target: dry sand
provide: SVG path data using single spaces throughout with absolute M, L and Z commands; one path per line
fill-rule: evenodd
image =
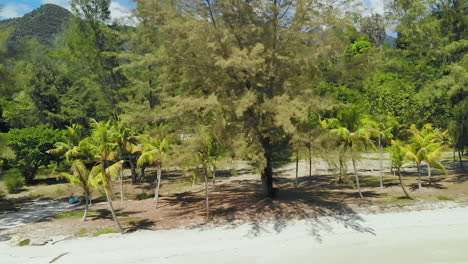
M 59 255 L 67 253 L 53 263 L 178 263 L 182 264 L 193 263 L 269 263 L 348 263 L 389 263 L 410 264 L 423 263 L 464 264 L 468 263 L 468 208 L 444 208 L 431 210 L 380 214 L 360 215 L 348 221 L 352 226 L 346 226 L 332 218 L 324 217 L 311 221 L 298 221 L 276 222 L 269 224 L 248 223 L 237 226 L 209 227 L 156 231 L 140 231 L 124 235 L 116 234 L 108 234 L 93 238 L 79 238 L 41 246 L 14 247 L 8 242 L 0 242 L 0 263 L 10 264 L 19 263 L 48 263 Z

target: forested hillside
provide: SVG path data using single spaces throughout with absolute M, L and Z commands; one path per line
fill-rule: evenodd
M 70 24 L 70 20 L 72 16 L 71 12 L 64 8 L 53 4 L 46 4 L 22 17 L 5 20 L 0 20 L 0 26 L 10 28 L 12 31 L 9 36 L 7 43 L 8 48 L 12 51 L 17 51 L 21 49 L 29 39 L 36 39 L 40 44 L 50 47 L 54 44 L 56 37 L 66 30 L 66 29 Z
M 136 28 L 109 25 L 109 1 L 73 0 L 73 18 L 67 10 L 48 4 L 22 18 L 4 21 L 1 33 L 0 66 L 0 124 L 8 147 L 16 153 L 15 158 L 3 156 L 5 169 L 18 167 L 28 182 L 32 182 L 39 167 L 55 162 L 65 171 L 84 167 L 95 172 L 109 199 L 111 174 L 122 167 L 131 169 L 133 183 L 143 178 L 146 166 L 174 166 L 193 172 L 192 176 L 207 180 L 221 160 L 243 159 L 252 163 L 261 177 L 265 196 L 275 196 L 273 170 L 288 161 L 320 152 L 336 167 L 338 182 L 346 175 L 345 161 L 352 162 L 357 187 L 361 196 L 356 162 L 363 151 L 395 151 L 396 163 L 414 162 L 418 167 L 425 163 L 440 168 L 438 158 L 443 150 L 453 151 L 461 161 L 468 142 L 468 0 L 388 0 L 385 16 L 364 13 L 354 8 L 355 1 L 318 0 L 296 1 L 279 0 L 227 1 L 165 1 L 139 0 L 135 14 L 140 22 Z M 390 27 L 398 36 L 392 46 L 386 32 Z M 25 36 L 34 36 L 38 40 L 22 46 Z

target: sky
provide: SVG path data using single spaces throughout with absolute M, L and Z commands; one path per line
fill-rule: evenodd
M 70 10 L 70 0 L 0 0 L 0 6 L 4 7 L 0 11 L 0 20 L 5 19 L 23 16 L 23 15 L 44 4 L 50 3 L 62 6 Z M 131 9 L 135 7 L 135 2 L 128 0 L 112 0 L 110 7 L 111 13 L 111 19 L 113 20 L 117 19 L 127 21 L 129 16 L 131 13 Z
M 6 19 L 10 18 L 19 17 L 23 15 L 44 4 L 49 3 L 56 4 L 64 7 L 70 10 L 69 0 L 0 0 L 0 6 L 3 6 L 2 10 L 0 10 L 0 19 Z M 111 10 L 111 18 L 113 19 L 128 20 L 129 14 L 130 16 L 131 9 L 135 7 L 135 3 L 131 0 L 112 0 L 110 8 Z M 365 7 L 369 8 L 372 12 L 376 13 L 383 14 L 384 10 L 384 0 L 361 0 L 364 4 Z

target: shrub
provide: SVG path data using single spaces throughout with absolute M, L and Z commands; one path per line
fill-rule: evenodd
M 5 192 L 2 187 L 1 189 L 0 187 L 0 200 L 4 199 L 5 197 Z
M 13 194 L 14 193 L 19 193 L 24 185 L 25 181 L 23 176 L 20 170 L 18 169 L 9 169 L 5 174 L 3 178 L 3 181 L 6 187 L 8 192 Z
M 12 129 L 6 134 L 6 141 L 8 146 L 14 151 L 15 155 L 14 163 L 21 168 L 28 183 L 31 183 L 35 176 L 40 166 L 48 164 L 48 162 L 54 157 L 46 152 L 53 148 L 55 143 L 61 140 L 62 136 L 62 132 L 58 130 L 55 130 L 46 126 L 38 126 L 36 127 L 29 127 L 21 129 Z

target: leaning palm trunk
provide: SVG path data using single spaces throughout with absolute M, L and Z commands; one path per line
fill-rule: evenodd
M 113 218 L 117 225 L 119 230 L 123 235 L 124 231 L 116 215 L 114 208 L 113 209 L 112 199 L 110 196 L 110 185 L 108 176 L 106 170 L 105 161 L 103 160 L 101 160 L 102 171 L 103 175 L 104 183 L 104 189 L 106 196 L 106 198 L 108 202 L 109 208 L 113 217 Z
M 105 191 L 106 197 L 108 201 L 109 208 L 113 217 L 113 218 L 117 225 L 120 232 L 121 234 L 122 232 L 123 235 L 124 231 L 116 215 L 115 211 L 113 207 L 112 200 L 109 194 L 109 192 L 105 186 Z
M 155 202 L 155 208 L 157 208 L 158 204 L 159 192 L 160 188 L 161 176 L 161 166 L 162 165 L 158 164 L 157 169 L 157 185 L 156 187 L 154 200 Z
M 405 195 L 408 199 L 412 199 L 409 195 L 404 186 L 404 185 L 402 181 L 401 172 L 399 168 L 397 171 L 399 179 L 400 185 L 402 189 L 405 194 Z
M 429 179 L 429 185 L 433 184 L 432 183 L 432 177 L 430 164 L 428 162 L 427 167 Z
M 343 162 L 341 156 L 339 159 L 339 177 L 337 181 L 338 183 L 342 183 L 343 182 L 342 178 L 343 170 Z
M 88 213 L 90 202 L 90 196 L 89 192 L 86 192 L 84 196 L 85 196 L 85 209 L 84 214 L 82 220 L 82 221 L 86 221 Z
M 296 153 L 296 165 L 295 178 L 296 176 L 295 181 L 295 186 L 297 189 L 298 185 L 298 176 L 299 160 L 299 151 L 297 148 Z
M 309 143 L 308 147 L 309 161 L 309 176 L 312 176 L 312 157 L 311 146 Z
M 383 189 L 383 173 L 384 175 L 383 166 L 383 150 L 381 142 L 381 138 L 379 136 L 378 141 L 379 145 L 380 167 L 380 188 Z
M 359 179 L 358 173 L 355 160 L 353 158 L 352 160 L 353 166 L 356 182 L 357 188 L 360 198 L 364 198 L 361 191 Z
M 418 180 L 418 189 L 421 190 L 422 188 L 421 180 L 420 165 L 418 162 L 417 164 Z
M 121 169 L 119 173 L 120 173 L 120 195 L 121 201 L 122 203 L 124 199 L 123 194 L 124 196 L 123 189 L 123 170 Z
M 203 167 L 204 171 L 205 186 L 205 190 L 206 208 L 206 216 L 208 220 L 210 215 L 209 201 L 208 184 L 208 172 L 206 166 Z

